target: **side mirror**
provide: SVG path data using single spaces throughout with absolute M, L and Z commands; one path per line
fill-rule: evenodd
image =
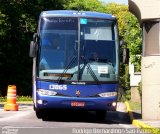
M 123 48 L 123 62 L 124 64 L 128 64 L 129 62 L 129 49 L 127 48 Z
M 38 38 L 38 34 L 36 33 L 34 33 L 33 37 L 33 41 L 36 42 Z
M 36 56 L 36 43 L 33 41 L 31 41 L 30 44 L 30 49 L 29 56 L 33 58 Z

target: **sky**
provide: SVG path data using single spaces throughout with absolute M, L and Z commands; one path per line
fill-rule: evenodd
M 121 4 L 126 4 L 127 5 L 128 4 L 128 0 L 100 0 L 100 1 L 108 3 L 111 2 L 115 2 Z

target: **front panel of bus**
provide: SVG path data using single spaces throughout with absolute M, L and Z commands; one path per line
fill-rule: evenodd
M 117 25 L 116 21 L 111 20 L 107 19 L 80 17 L 41 17 L 39 25 L 39 37 L 37 54 L 36 61 L 36 80 L 34 92 L 35 107 L 38 109 L 49 108 L 62 108 L 75 109 L 98 110 L 115 110 L 115 103 L 117 99 L 118 80 L 119 60 L 119 47 L 117 33 Z

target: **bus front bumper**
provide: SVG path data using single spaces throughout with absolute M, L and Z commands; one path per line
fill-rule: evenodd
M 69 97 L 53 96 L 55 97 L 47 96 L 37 96 L 37 101 L 33 103 L 36 103 L 36 109 L 70 109 L 75 110 L 79 109 L 84 110 L 100 110 L 115 111 L 116 109 L 116 105 L 117 97 L 106 97 L 108 98 L 98 97 L 85 98 L 75 97 Z

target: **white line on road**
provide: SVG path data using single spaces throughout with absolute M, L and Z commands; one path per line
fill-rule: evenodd
M 121 128 L 136 128 L 132 125 L 124 124 L 120 124 L 118 125 L 123 127 Z

